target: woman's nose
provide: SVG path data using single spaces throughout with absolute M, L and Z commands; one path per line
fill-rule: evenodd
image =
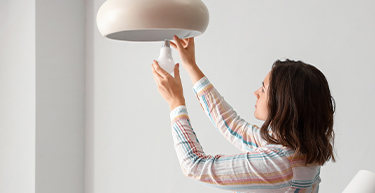
M 259 98 L 259 96 L 257 92 L 258 91 L 257 89 L 254 93 L 254 96 L 256 96 L 256 98 Z

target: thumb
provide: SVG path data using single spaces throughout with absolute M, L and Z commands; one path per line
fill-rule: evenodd
M 180 81 L 181 80 L 180 77 L 179 64 L 178 62 L 175 66 L 174 73 L 176 79 Z

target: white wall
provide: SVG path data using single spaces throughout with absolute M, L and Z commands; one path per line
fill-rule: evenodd
M 324 73 L 329 82 L 332 94 L 338 104 L 335 119 L 337 162 L 325 164 L 321 172 L 322 182 L 319 190 L 324 193 L 342 191 L 359 169 L 367 169 L 375 172 L 375 152 L 371 142 L 375 133 L 372 121 L 375 114 L 375 85 L 375 63 L 373 58 L 375 49 L 375 1 L 250 1 L 203 0 L 210 13 L 210 23 L 205 34 L 196 38 L 196 55 L 198 65 L 226 100 L 247 121 L 261 125 L 253 116 L 255 99 L 253 93 L 259 86 L 275 60 L 288 58 L 307 62 L 316 66 Z M 104 0 L 87 0 L 87 104 L 90 111 L 87 118 L 87 132 L 90 142 L 86 148 L 89 167 L 85 172 L 91 176 L 86 186 L 86 193 L 123 192 L 147 192 L 156 190 L 160 192 L 224 192 L 198 183 L 183 176 L 176 157 L 170 132 L 169 107 L 158 92 L 151 71 L 152 60 L 158 57 L 161 43 L 136 43 L 111 40 L 101 37 L 95 23 L 96 13 Z M 234 154 L 239 152 L 217 132 L 201 108 L 192 90 L 192 84 L 185 70 L 181 69 L 181 74 L 186 102 L 193 127 L 204 149 L 207 154 Z M 174 58 L 176 62 L 181 61 L 174 49 Z
M 36 140 L 36 170 L 35 174 L 36 178 L 36 193 L 80 193 L 84 192 L 84 169 L 85 155 L 84 151 L 85 141 L 85 1 L 69 0 L 52 1 L 46 0 L 36 0 L 36 23 Z
M 0 193 L 86 192 L 91 193 L 124 192 L 224 192 L 198 183 L 183 176 L 173 146 L 168 105 L 158 92 L 151 71 L 152 60 L 158 58 L 161 42 L 146 43 L 124 42 L 111 40 L 101 37 L 95 23 L 96 12 L 105 0 L 69 1 L 5 1 L 0 2 L 0 63 Z M 205 34 L 196 38 L 196 54 L 198 65 L 226 100 L 247 121 L 261 125 L 253 116 L 255 99 L 253 93 L 259 86 L 276 59 L 300 59 L 317 67 L 326 75 L 337 104 L 335 120 L 337 163 L 329 163 L 322 168 L 321 192 L 341 192 L 360 168 L 375 171 L 374 161 L 375 157 L 371 142 L 375 132 L 371 121 L 374 116 L 375 99 L 375 63 L 372 57 L 375 50 L 375 1 L 367 1 L 245 1 L 203 0 L 210 12 L 210 23 Z M 192 84 L 185 70 L 180 68 L 186 102 L 193 127 L 204 149 L 207 154 L 233 154 L 239 152 L 218 133 L 204 113 L 192 90 Z M 174 49 L 173 54 L 176 62 L 180 61 L 177 53 Z M 86 133 L 82 130 L 86 126 Z M 86 60 L 86 72 L 84 66 Z
M 20 7 L 20 1 L 10 0 L 1 0 L 0 3 L 0 99 L 0 193 L 29 193 L 34 192 L 35 184 L 35 107 L 35 5 L 35 1 L 24 1 Z
M 0 1 L 0 127 L 0 193 L 80 193 L 84 192 L 84 167 L 85 155 L 84 151 L 85 139 L 85 38 L 85 1 L 70 0 L 52 1 L 41 0 L 31 1 Z

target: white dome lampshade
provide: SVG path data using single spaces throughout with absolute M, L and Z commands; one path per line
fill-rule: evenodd
M 177 35 L 180 39 L 198 36 L 204 33 L 208 25 L 209 19 L 209 15 L 208 10 L 204 3 L 200 0 L 106 0 L 97 12 L 97 25 L 100 32 L 103 36 L 114 40 L 135 41 L 157 41 L 172 40 L 174 35 Z

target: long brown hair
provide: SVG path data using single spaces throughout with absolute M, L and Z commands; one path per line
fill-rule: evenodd
M 268 106 L 269 112 L 268 117 L 265 121 L 260 130 L 262 138 L 272 144 L 280 144 L 291 148 L 295 150 L 297 154 L 301 154 L 306 156 L 306 164 L 317 164 L 322 165 L 327 161 L 331 159 L 335 161 L 333 153 L 334 142 L 333 119 L 336 104 L 332 96 L 326 79 L 322 72 L 312 65 L 299 61 L 295 61 L 287 59 L 286 61 L 277 60 L 272 66 L 270 77 L 268 92 Z M 269 134 L 269 128 L 272 132 L 272 135 Z

